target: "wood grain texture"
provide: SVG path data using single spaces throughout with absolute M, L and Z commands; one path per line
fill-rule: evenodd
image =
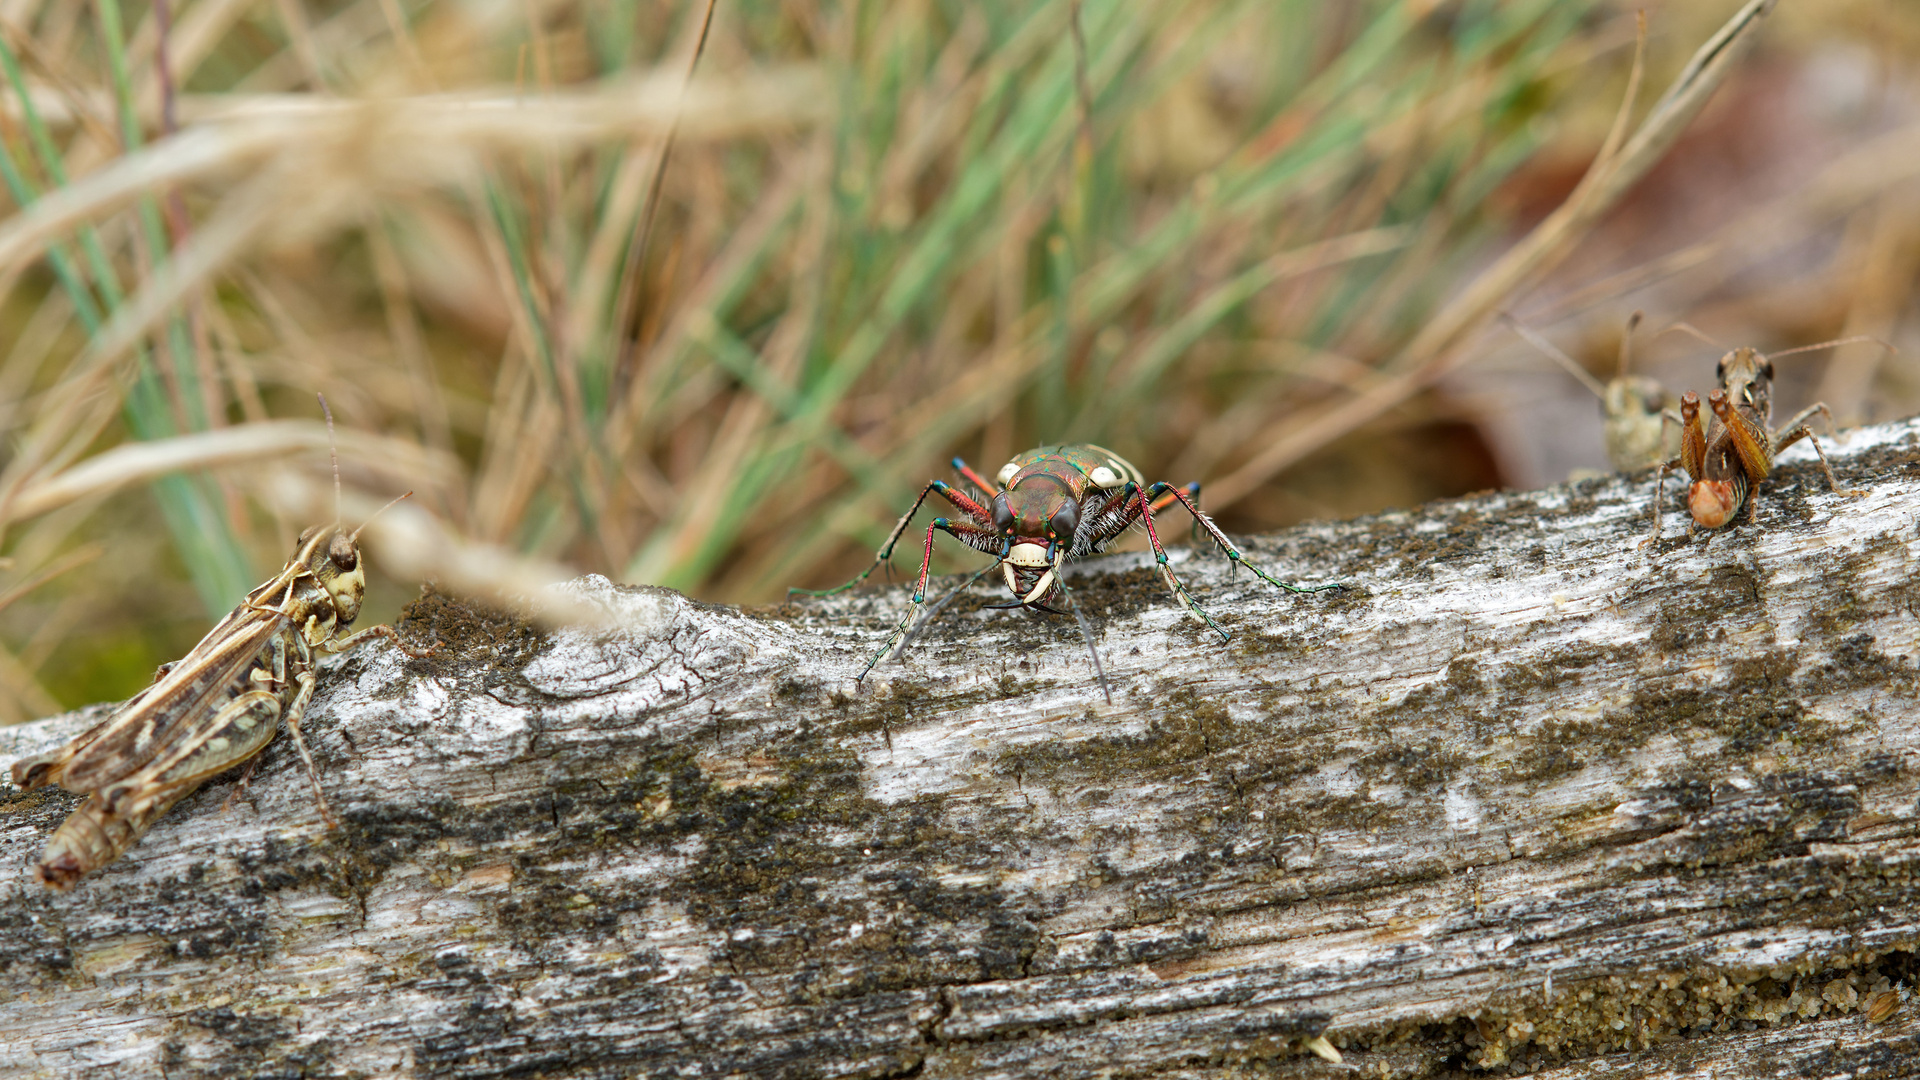
M 1072 622 L 996 610 L 984 585 L 959 599 L 904 660 L 851 682 L 906 602 L 899 587 L 746 612 L 588 578 L 566 587 L 607 611 L 615 629 L 543 631 L 430 594 L 411 608 L 403 633 L 443 643 L 423 662 L 378 643 L 329 665 L 305 726 L 343 828 L 324 830 L 290 745 L 279 741 L 230 811 L 223 781 L 185 801 L 126 857 L 66 896 L 40 891 L 25 869 L 73 798 L 12 793 L 0 811 L 0 1074 L 28 1076 L 729 1076 L 1451 1075 L 1484 1070 L 1570 1077 L 1911 1075 L 1916 1067 L 1919 814 L 1915 425 L 1855 431 L 1829 448 L 1859 501 L 1828 495 L 1801 447 L 1761 490 L 1760 524 L 1714 537 L 1641 550 L 1652 479 L 1608 479 L 1462 500 L 1252 540 L 1246 553 L 1283 579 L 1349 582 L 1347 591 L 1294 598 L 1239 574 L 1214 552 L 1176 552 L 1177 569 L 1236 640 L 1225 646 L 1183 617 L 1141 555 L 1097 559 L 1074 575 L 1116 693 L 1104 703 Z M 0 760 L 44 749 L 100 715 L 88 710 L 0 732 Z M 1339 1066 L 1303 1051 L 1303 1040 L 1322 1034 L 1343 1051 Z

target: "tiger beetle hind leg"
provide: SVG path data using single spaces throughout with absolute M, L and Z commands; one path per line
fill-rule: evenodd
M 1298 585 L 1279 580 L 1245 559 L 1242 553 L 1230 549 L 1227 554 L 1235 567 L 1244 566 L 1265 582 L 1295 594 L 1309 594 L 1328 591 L 1344 590 L 1350 587 L 1347 583 L 1339 582 L 1312 586 Z

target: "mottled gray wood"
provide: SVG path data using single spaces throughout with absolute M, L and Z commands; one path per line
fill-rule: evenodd
M 1763 488 L 1759 526 L 1685 543 L 1675 514 L 1657 551 L 1641 551 L 1652 479 L 1606 479 L 1298 528 L 1246 544 L 1249 556 L 1286 579 L 1350 582 L 1345 593 L 1285 596 L 1206 552 L 1176 552 L 1177 569 L 1236 640 L 1225 646 L 1182 616 L 1138 554 L 1089 562 L 1072 580 L 1095 625 L 1116 703 L 1102 701 L 1072 622 L 997 610 L 984 584 L 957 602 L 905 660 L 851 681 L 903 608 L 899 587 L 749 612 L 587 578 L 568 587 L 618 627 L 545 633 L 429 596 L 402 629 L 444 644 L 424 662 L 377 643 L 330 666 L 306 727 L 343 828 L 324 830 L 291 747 L 277 742 L 231 811 L 224 780 L 182 803 L 132 854 L 65 896 L 32 886 L 25 868 L 74 798 L 12 793 L 0 815 L 0 1071 L 41 1076 L 728 1076 L 1447 1075 L 1489 1065 L 1564 1077 L 1911 1075 L 1915 1058 L 1916 806 L 1916 433 L 1906 424 L 1857 431 L 1831 445 L 1843 477 L 1872 494 L 1856 501 L 1828 495 L 1802 446 Z M 83 728 L 88 711 L 0 732 L 0 759 L 38 750 Z M 1302 1049 L 1316 1035 L 1342 1048 L 1338 1067 Z

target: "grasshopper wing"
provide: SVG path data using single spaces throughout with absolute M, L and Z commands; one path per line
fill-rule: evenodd
M 273 612 L 242 608 L 233 613 L 154 685 L 119 710 L 64 762 L 56 778 L 61 787 L 80 794 L 98 791 L 145 769 L 157 759 L 171 758 L 178 741 L 195 739 L 211 716 L 249 688 L 244 677 L 288 620 Z

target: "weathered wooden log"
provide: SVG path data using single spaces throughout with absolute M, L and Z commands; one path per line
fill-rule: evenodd
M 1652 477 L 1595 480 L 1298 528 L 1247 544 L 1248 556 L 1286 579 L 1348 582 L 1344 592 L 1292 597 L 1230 568 L 1217 551 L 1176 552 L 1176 569 L 1235 639 L 1227 645 L 1184 617 L 1140 554 L 1091 560 L 1072 577 L 1115 690 L 1106 704 L 1073 621 L 998 610 L 985 584 L 961 596 L 907 656 L 853 681 L 907 601 L 898 587 L 748 612 L 588 577 L 565 588 L 607 612 L 613 628 L 548 631 L 429 592 L 408 610 L 402 632 L 442 646 L 422 661 L 378 643 L 331 664 L 305 726 L 342 827 L 324 829 L 291 745 L 280 741 L 230 810 L 225 780 L 184 801 L 130 854 L 65 895 L 44 892 L 26 870 L 74 797 L 13 793 L 0 816 L 0 1067 L 17 1076 L 1066 1076 L 1163 1073 L 1420 1077 L 1500 1067 L 1552 1076 L 1895 1076 L 1920 1068 L 1915 860 L 1919 848 L 1916 432 L 1912 423 L 1853 431 L 1829 450 L 1860 500 L 1831 495 L 1800 449 L 1760 490 L 1759 523 L 1686 541 L 1677 518 L 1644 550 Z M 89 724 L 98 708 L 0 732 L 0 758 L 39 751 Z

